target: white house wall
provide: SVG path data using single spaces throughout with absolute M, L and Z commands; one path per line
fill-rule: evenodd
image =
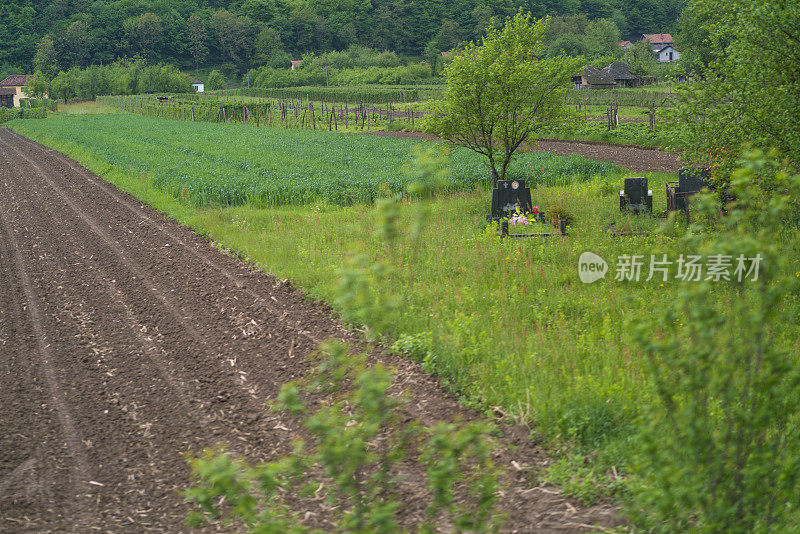
M 658 62 L 672 62 L 676 61 L 680 59 L 680 53 L 673 48 L 669 47 L 660 51 L 658 54 Z M 672 59 L 670 59 L 670 52 L 672 55 Z

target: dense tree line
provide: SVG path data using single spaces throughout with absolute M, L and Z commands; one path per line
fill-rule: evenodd
M 288 62 L 310 52 L 343 50 L 355 44 L 382 50 L 391 50 L 405 57 L 432 55 L 478 38 L 496 17 L 501 20 L 515 13 L 520 7 L 539 17 L 546 15 L 584 15 L 583 44 L 565 37 L 558 46 L 567 51 L 580 48 L 600 36 L 632 37 L 644 32 L 670 31 L 682 9 L 685 0 L 234 0 L 96 0 L 10 0 L 0 4 L 0 71 L 41 69 L 49 77 L 73 67 L 107 64 L 121 58 L 139 57 L 149 61 L 164 61 L 186 68 L 221 65 L 224 74 L 241 74 L 252 68 L 263 66 L 287 68 Z
M 171 65 L 157 64 L 145 65 L 143 61 L 120 60 L 106 65 L 93 65 L 83 69 L 76 67 L 60 72 L 48 83 L 44 82 L 44 77 L 40 71 L 36 71 L 36 78 L 25 87 L 29 94 L 40 96 L 47 92 L 51 98 L 65 101 L 74 100 L 92 100 L 99 95 L 125 95 L 160 92 L 171 93 L 193 92 L 189 77 Z

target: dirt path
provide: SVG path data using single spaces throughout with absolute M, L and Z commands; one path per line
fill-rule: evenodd
M 0 127 L 0 443 L 0 532 L 184 532 L 187 508 L 178 492 L 189 483 L 184 453 L 223 442 L 252 459 L 267 459 L 290 450 L 292 440 L 303 432 L 296 423 L 264 408 L 281 385 L 306 371 L 305 356 L 324 338 L 352 339 L 324 307 L 310 303 L 288 285 L 223 254 L 195 234 L 106 183 L 62 155 Z M 547 461 L 522 428 L 508 426 L 505 439 L 515 447 L 503 450 L 497 462 L 508 469 L 503 500 L 510 514 L 507 530 L 521 532 L 578 532 L 595 525 L 619 524 L 612 507 L 583 508 L 562 498 L 554 488 L 531 486 L 527 469 Z M 412 363 L 389 356 L 379 357 L 398 368 L 398 380 L 413 398 L 408 416 L 428 422 L 460 416 L 473 420 L 477 415 L 462 408 Z M 405 490 L 404 514 L 409 527 L 422 515 L 419 489 L 410 487 Z M 309 524 L 323 529 L 328 525 L 322 508 L 309 515 Z
M 582 141 L 569 141 L 541 139 L 532 147 L 528 146 L 522 149 L 536 151 L 551 152 L 558 155 L 578 154 L 591 159 L 610 162 L 635 172 L 675 172 L 686 165 L 679 163 L 678 154 L 628 145 L 616 145 L 598 142 Z M 368 133 L 373 135 L 424 140 L 440 140 L 436 136 L 414 131 L 381 131 Z

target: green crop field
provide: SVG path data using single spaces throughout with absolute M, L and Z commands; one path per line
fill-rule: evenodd
M 394 192 L 403 191 L 410 180 L 404 166 L 418 142 L 355 134 L 343 135 L 333 133 L 234 125 L 182 122 L 129 114 L 53 118 L 36 123 L 36 129 L 44 135 L 62 139 L 73 139 L 82 149 L 115 166 L 151 176 L 158 188 L 177 198 L 184 198 L 197 206 L 236 205 L 273 206 L 287 204 L 321 203 L 344 205 L 362 202 L 371 203 L 384 189 Z M 595 175 L 621 172 L 613 165 L 577 157 L 561 158 L 541 153 L 530 153 L 522 156 L 511 171 L 511 176 L 522 177 L 534 175 L 539 183 L 563 183 L 588 180 Z M 444 189 L 448 191 L 464 191 L 488 187 L 490 178 L 480 157 L 467 149 L 455 149 L 448 155 L 454 178 Z
M 379 195 L 383 182 L 399 192 L 410 179 L 402 169 L 412 158 L 413 142 L 378 137 L 174 121 L 124 114 L 13 121 L 11 128 L 76 158 L 93 171 L 267 271 L 293 280 L 312 297 L 324 300 L 343 312 L 336 302 L 342 274 L 359 268 L 349 261 L 361 254 L 369 261 L 388 261 L 394 274 L 370 280 L 373 295 L 399 295 L 397 314 L 388 325 L 381 317 L 362 317 L 368 326 L 378 328 L 386 343 L 419 362 L 468 403 L 483 409 L 496 409 L 526 423 L 565 451 L 544 476 L 564 486 L 568 493 L 589 500 L 620 486 L 616 473 L 627 470 L 637 416 L 656 394 L 634 332 L 671 303 L 682 284 L 677 280 L 615 281 L 615 259 L 623 255 L 678 254 L 683 225 L 679 220 L 663 227 L 657 218 L 624 215 L 618 209 L 618 194 L 625 173 L 618 168 L 581 159 L 525 154 L 513 171 L 534 185 L 533 200 L 546 212 L 560 211 L 575 216 L 567 238 L 499 239 L 484 220 L 491 201 L 486 169 L 476 155 L 458 149 L 445 158 L 451 181 L 431 203 L 429 219 L 416 246 L 411 246 L 411 233 L 419 202 L 402 201 L 399 216 L 400 239 L 391 247 L 374 233 L 381 220 L 369 201 Z M 610 271 L 605 279 L 591 285 L 579 282 L 577 260 L 587 250 L 607 260 Z M 782 333 L 778 341 L 788 352 L 800 333 L 796 300 L 791 301 L 775 330 Z M 676 177 L 664 174 L 649 174 L 656 214 L 665 210 L 664 182 Z M 711 296 L 720 307 L 743 294 L 722 284 Z M 800 258 L 794 239 L 786 253 Z M 634 234 L 619 236 L 608 227 Z

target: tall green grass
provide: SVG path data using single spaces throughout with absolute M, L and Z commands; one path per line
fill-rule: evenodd
M 29 123 L 30 127 L 48 137 L 67 140 L 111 165 L 151 176 L 156 186 L 164 192 L 198 206 L 229 205 L 277 206 L 316 203 L 339 205 L 370 203 L 384 191 L 403 192 L 410 179 L 404 168 L 417 142 L 369 136 L 233 125 L 182 122 L 128 114 L 64 117 Z M 620 173 L 619 167 L 576 156 L 563 158 L 543 153 L 522 154 L 510 170 L 510 177 L 524 178 L 533 183 L 561 184 L 589 180 L 593 175 Z M 466 149 L 454 149 L 448 155 L 453 180 L 442 189 L 446 192 L 464 191 L 489 187 L 491 179 L 482 157 Z

